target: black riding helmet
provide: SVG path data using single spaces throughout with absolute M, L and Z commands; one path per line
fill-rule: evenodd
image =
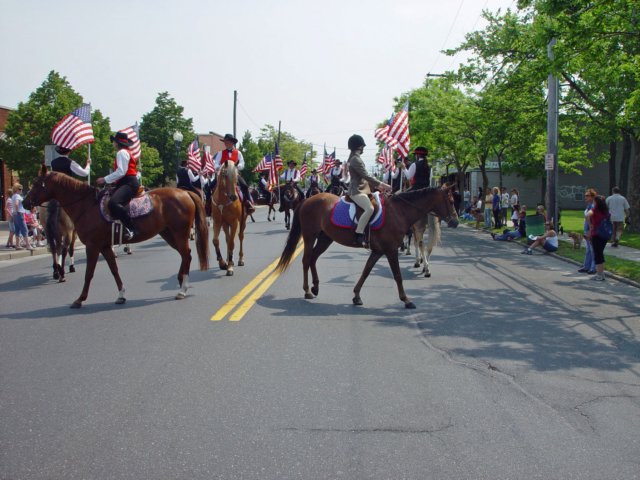
M 366 145 L 362 136 L 355 134 L 349 138 L 348 143 L 348 148 L 353 151 L 366 146 Z

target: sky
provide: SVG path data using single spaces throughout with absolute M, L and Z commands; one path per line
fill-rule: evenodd
M 363 136 L 367 145 L 362 159 L 372 167 L 377 151 L 373 134 L 377 124 L 391 116 L 395 97 L 421 86 L 427 73 L 437 74 L 456 68 L 465 56 L 448 57 L 440 51 L 460 45 L 466 33 L 484 28 L 481 10 L 516 9 L 516 0 L 228 0 L 188 0 L 168 2 L 163 0 L 96 1 L 88 0 L 0 0 L 0 59 L 3 73 L 0 77 L 0 105 L 14 108 L 42 84 L 51 69 L 61 74 L 82 97 L 109 118 L 114 131 L 132 125 L 153 108 L 158 93 L 166 91 L 184 108 L 184 117 L 193 119 L 195 133 L 231 133 L 233 129 L 233 91 L 238 91 L 237 136 L 249 130 L 256 139 L 265 123 L 275 126 L 313 145 L 316 151 L 336 149 L 337 157 L 347 158 L 347 138 L 355 132 Z

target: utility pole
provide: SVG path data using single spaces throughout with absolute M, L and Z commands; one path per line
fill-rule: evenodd
M 236 116 L 237 96 L 237 90 L 234 90 L 234 94 L 233 113 L 233 135 L 236 139 L 237 138 L 236 131 Z
M 559 83 L 558 78 L 552 74 L 548 75 L 548 106 L 547 129 L 547 152 L 545 158 L 546 182 L 547 195 L 546 202 L 549 219 L 553 222 L 554 229 L 557 231 L 558 227 L 558 209 L 556 195 L 556 191 L 558 180 L 558 117 L 559 101 L 558 97 Z M 554 37 L 547 46 L 547 51 L 549 60 L 553 61 L 554 57 L 553 48 L 557 42 Z

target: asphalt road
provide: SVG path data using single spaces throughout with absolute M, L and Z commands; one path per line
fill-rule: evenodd
M 352 289 L 366 260 L 366 253 L 334 245 L 319 259 L 320 296 L 304 301 L 300 257 L 281 276 L 269 276 L 269 266 L 279 255 L 286 235 L 280 215 L 276 224 L 262 221 L 267 212 L 258 210 L 258 223 L 248 225 L 245 267 L 237 267 L 234 277 L 225 277 L 212 258 L 209 272 L 192 271 L 190 296 L 176 302 L 178 255 L 158 238 L 134 247 L 131 257 L 120 253 L 119 266 L 127 291 L 127 304 L 114 306 L 117 291 L 104 260 L 99 263 L 88 299 L 81 310 L 68 309 L 81 290 L 84 273 L 83 254 L 76 256 L 77 271 L 62 285 L 50 279 L 49 259 L 44 256 L 0 265 L 0 479 L 404 479 L 640 479 L 640 309 L 637 289 L 612 280 L 599 284 L 576 272 L 576 266 L 545 255 L 522 256 L 517 248 L 466 228 L 443 231 L 443 243 L 431 258 L 432 279 L 419 277 L 410 257 L 401 258 L 406 290 L 418 309 L 406 310 L 400 302 L 386 260 L 381 260 L 362 290 L 363 307 L 351 305 Z

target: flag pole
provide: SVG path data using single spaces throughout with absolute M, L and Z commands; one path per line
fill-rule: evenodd
M 88 146 L 88 155 L 87 159 L 90 160 L 91 158 L 91 143 L 89 143 Z M 91 173 L 91 167 L 89 167 L 89 172 L 87 176 L 88 180 L 88 185 L 90 185 Z M 89 102 L 89 110 L 90 120 L 91 118 L 91 105 Z
M 278 186 L 278 197 L 279 203 L 281 200 L 281 193 L 279 177 L 279 173 L 276 169 L 277 177 L 276 175 L 276 179 Z M 279 124 L 278 131 L 277 140 L 278 154 L 279 152 L 280 145 L 281 127 L 281 122 L 279 119 Z M 275 153 L 272 161 L 274 169 L 275 169 Z

